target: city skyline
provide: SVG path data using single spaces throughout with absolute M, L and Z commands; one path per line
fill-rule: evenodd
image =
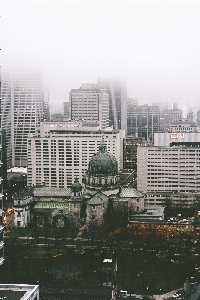
M 27 1 L 2 1 L 1 15 L 2 39 L 2 71 L 9 68 L 30 68 L 41 69 L 44 80 L 50 90 L 49 94 L 51 105 L 58 104 L 69 100 L 69 91 L 80 86 L 82 82 L 89 82 L 96 83 L 98 77 L 116 78 L 125 79 L 127 83 L 129 97 L 137 98 L 140 103 L 149 103 L 173 102 L 198 105 L 199 85 L 198 87 L 200 59 L 199 51 L 200 45 L 198 34 L 200 27 L 200 3 L 196 1 L 101 1 Z

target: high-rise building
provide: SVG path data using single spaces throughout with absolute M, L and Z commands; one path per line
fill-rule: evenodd
M 93 86 L 84 84 L 84 88 L 76 89 L 72 89 L 69 96 L 71 112 L 70 116 L 71 120 L 98 121 L 101 129 L 103 129 L 109 126 L 108 117 L 109 119 L 109 96 L 106 90 L 101 90 L 97 89 Z
M 126 136 L 123 141 L 123 169 L 128 170 L 126 169 L 133 170 L 137 170 L 137 147 L 143 142 L 142 138 L 135 138 L 131 136 Z
M 173 116 L 174 112 L 178 111 L 178 104 L 176 103 L 160 103 L 160 130 L 164 132 L 170 131 L 170 126 L 173 122 Z
M 145 145 L 138 147 L 137 156 L 137 186 L 138 190 L 147 194 L 147 204 L 155 204 L 159 205 L 163 204 L 163 197 L 172 199 L 173 205 L 191 206 L 192 205 L 196 195 L 200 193 L 200 163 L 199 159 L 200 155 L 200 133 L 195 131 L 193 124 L 184 123 L 180 124 L 176 124 L 176 128 L 172 126 L 171 132 L 154 133 L 154 146 Z
M 127 130 L 127 88 L 126 84 L 122 81 L 118 80 L 103 78 L 98 78 L 97 81 L 97 87 L 100 89 L 104 89 L 108 92 L 109 96 L 109 127 L 113 126 L 113 129 L 123 129 Z
M 158 105 L 154 105 L 150 106 L 146 104 L 139 106 L 132 102 L 129 102 L 127 106 L 127 134 L 133 136 L 137 138 L 143 138 L 147 141 L 153 142 L 154 133 L 160 130 L 160 109 Z
M 46 98 L 46 107 L 45 109 L 41 76 L 34 73 L 10 73 L 8 74 L 3 74 L 2 83 L 2 128 L 6 130 L 7 158 L 8 167 L 15 166 L 27 166 L 27 140 L 28 136 L 36 134 L 39 128 L 40 122 L 47 113 L 48 100 Z
M 70 103 L 68 102 L 63 102 L 64 110 L 64 117 L 69 117 L 70 115 Z
M 45 89 L 43 93 L 44 100 L 43 103 L 43 120 L 46 121 L 50 121 L 50 106 L 49 93 L 48 89 Z
M 3 264 L 4 258 L 4 248 L 3 231 L 3 187 L 2 170 L 2 135 L 1 118 L 2 114 L 1 113 L 1 73 L 0 74 L 0 265 Z M 1 70 L 0 71 L 1 72 Z
M 196 114 L 196 123 L 199 128 L 200 126 L 200 110 L 198 110 Z
M 47 187 L 51 187 L 66 188 L 70 187 L 77 177 L 81 183 L 88 166 L 89 160 L 97 151 L 103 137 L 108 150 L 111 154 L 115 156 L 118 163 L 119 168 L 121 168 L 123 161 L 123 144 L 122 142 L 125 135 L 124 130 L 100 130 L 100 129 L 96 122 L 88 122 L 72 121 L 66 122 L 41 122 L 40 131 L 40 135 L 35 137 L 28 138 L 28 159 L 27 182 L 28 185 L 38 185 L 44 182 Z

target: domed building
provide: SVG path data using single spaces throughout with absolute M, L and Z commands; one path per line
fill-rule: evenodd
M 115 194 L 119 192 L 119 175 L 118 164 L 116 159 L 114 156 L 107 152 L 106 147 L 104 140 L 103 139 L 99 147 L 99 151 L 95 154 L 93 156 L 89 161 L 88 170 L 86 171 L 86 175 L 83 181 L 85 182 L 86 187 L 86 191 L 90 193 L 94 193 L 101 190 L 102 191 L 107 195 L 111 194 Z
M 28 210 L 30 210 L 30 218 L 22 225 L 22 220 L 17 226 L 26 226 L 31 223 L 42 227 L 48 225 L 56 227 L 74 227 L 79 228 L 81 225 L 86 224 L 88 228 L 92 225 L 103 225 L 108 215 L 108 211 L 111 211 L 112 216 L 118 214 L 123 215 L 123 211 L 126 211 L 126 218 L 129 220 L 130 215 L 135 212 L 140 212 L 144 211 L 144 195 L 133 188 L 124 188 L 119 185 L 119 167 L 116 159 L 112 154 L 108 153 L 104 140 L 102 140 L 98 152 L 91 157 L 86 174 L 83 180 L 84 186 L 81 186 L 77 177 L 70 188 L 66 189 L 58 188 L 49 188 L 44 186 L 39 188 L 34 188 L 32 193 L 33 195 L 29 203 L 27 196 L 21 201 L 19 207 L 19 199 L 16 198 L 15 203 L 16 213 L 18 206 L 20 211 L 22 204 Z M 17 213 L 16 218 L 16 222 L 19 222 L 19 217 Z M 24 218 L 22 213 L 20 220 Z
M 91 198 L 87 200 L 86 207 L 86 222 L 87 226 L 95 222 L 101 225 L 104 223 L 108 208 L 110 202 L 112 202 L 113 214 L 116 207 L 119 211 L 119 205 L 125 206 L 128 212 L 129 211 L 139 212 L 144 210 L 144 195 L 133 188 L 123 189 L 119 184 L 119 173 L 118 164 L 114 156 L 107 152 L 106 147 L 104 140 L 103 139 L 99 147 L 99 151 L 90 159 L 86 175 L 84 179 L 85 185 L 85 193 L 91 196 Z

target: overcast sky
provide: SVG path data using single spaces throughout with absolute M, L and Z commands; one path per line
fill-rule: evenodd
M 29 68 L 33 67 L 41 69 L 45 83 L 49 87 L 51 103 L 61 103 L 68 100 L 70 88 L 79 88 L 81 82 L 96 82 L 98 76 L 125 78 L 127 82 L 128 96 L 138 99 L 139 103 L 166 102 L 192 103 L 200 106 L 200 1 L 79 1 L 24 1 L 1 1 L 2 61 L 3 71 L 11 65 L 15 68 Z

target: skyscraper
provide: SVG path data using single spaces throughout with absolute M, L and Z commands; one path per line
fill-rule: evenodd
M 109 126 L 109 95 L 107 90 L 100 90 L 96 88 L 94 84 L 83 84 L 80 89 L 72 89 L 69 96 L 71 107 L 71 112 L 70 116 L 71 120 L 95 121 L 99 123 L 101 130 Z
M 150 106 L 147 104 L 145 104 L 141 106 L 136 105 L 135 103 L 130 102 L 128 103 L 127 112 L 127 133 L 128 135 L 132 135 L 135 137 L 143 138 L 147 141 L 153 141 L 154 133 L 160 130 L 160 109 L 158 105 L 154 105 Z
M 1 120 L 1 77 L 0 79 L 0 264 L 2 264 L 4 260 L 4 250 L 3 233 L 3 193 L 2 176 L 2 137 Z M 0 75 L 1 76 L 1 72 Z
M 7 74 L 3 74 L 2 83 L 2 128 L 6 130 L 7 158 L 8 167 L 11 166 L 27 166 L 27 140 L 28 136 L 33 135 L 35 136 L 39 128 L 40 122 L 45 117 L 44 100 L 41 76 L 35 73 L 12 73 Z
M 127 88 L 125 83 L 121 81 L 104 78 L 98 78 L 97 81 L 97 87 L 100 89 L 106 89 L 109 95 L 109 126 L 113 126 L 113 129 L 127 129 Z

